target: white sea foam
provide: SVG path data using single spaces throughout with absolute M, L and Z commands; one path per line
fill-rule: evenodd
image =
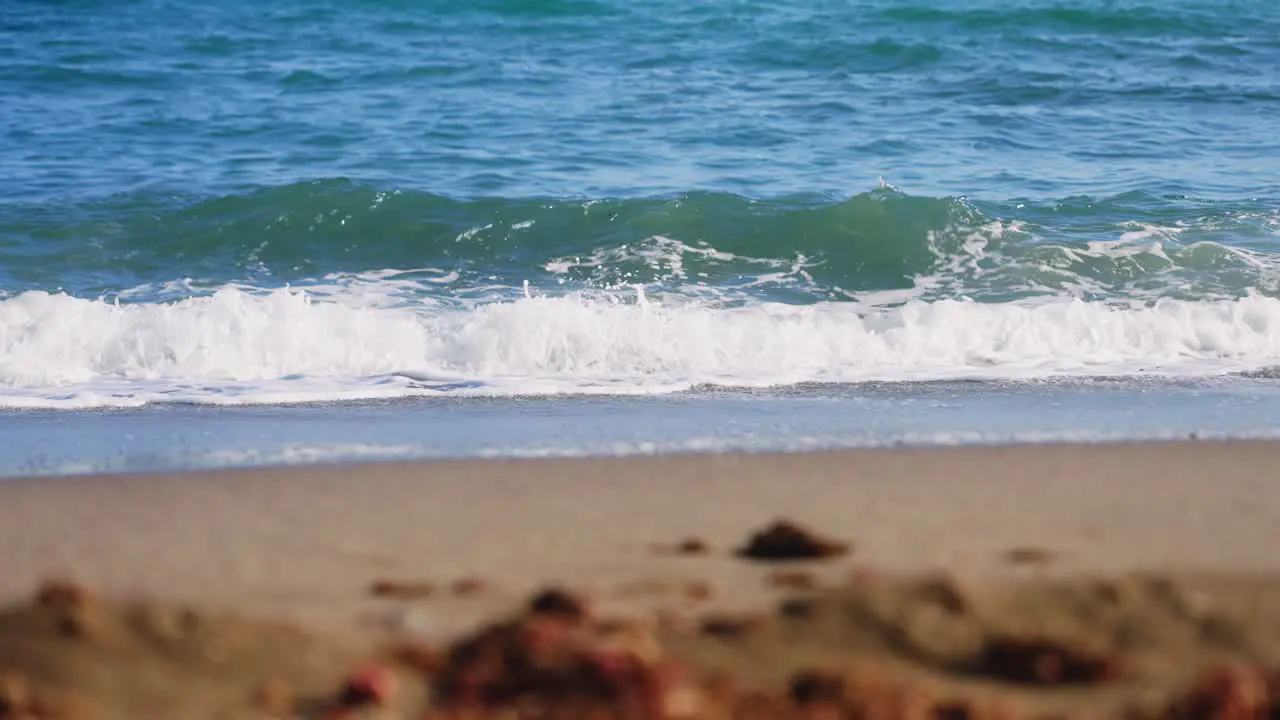
M 703 384 L 755 387 L 797 383 L 1146 374 L 1199 375 L 1252 370 L 1280 364 L 1280 300 L 1256 294 L 1230 300 L 1107 304 L 1057 297 L 998 304 L 961 300 L 909 301 L 892 308 L 845 302 L 793 305 L 760 302 L 735 306 L 693 299 L 652 300 L 637 292 L 546 295 L 464 305 L 404 301 L 333 289 L 321 299 L 299 290 L 259 292 L 227 287 L 210 295 L 165 303 L 114 303 L 32 291 L 0 300 L 0 407 L 86 407 L 171 402 L 202 403 L 277 403 L 434 394 L 667 393 Z

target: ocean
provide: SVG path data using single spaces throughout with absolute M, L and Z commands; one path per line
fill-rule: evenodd
M 374 459 L 810 449 L 909 444 L 1280 436 L 1280 13 L 1270 1 L 980 0 L 595 0 L 357 1 L 15 0 L 0 4 L 0 476 L 141 471 Z

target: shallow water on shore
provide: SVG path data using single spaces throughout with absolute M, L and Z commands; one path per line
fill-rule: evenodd
M 659 397 L 565 397 L 367 401 L 356 403 L 229 407 L 175 405 L 99 411 L 0 411 L 0 476 L 114 472 L 147 472 L 339 462 L 457 458 L 601 456 L 714 451 L 795 451 L 912 445 L 1079 441 L 1102 442 L 1133 440 L 1280 436 L 1280 389 L 1265 377 L 1191 381 L 1112 379 L 1081 381 L 999 383 L 959 382 L 805 386 L 782 390 L 702 390 Z

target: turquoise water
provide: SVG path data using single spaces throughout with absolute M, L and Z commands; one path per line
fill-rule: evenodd
M 379 0 L 194 3 L 190 0 L 18 0 L 0 5 L 0 408 L 67 412 L 94 408 L 600 395 L 668 397 L 728 388 L 858 387 L 977 380 L 974 392 L 1064 378 L 1234 378 L 1254 388 L 1280 364 L 1280 14 L 1269 1 L 1021 2 L 490 0 L 468 3 Z M 1270 429 L 1263 416 L 1230 431 Z M 1163 428 L 1155 416 L 1133 427 Z

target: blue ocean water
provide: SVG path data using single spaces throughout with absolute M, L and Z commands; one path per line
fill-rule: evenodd
M 0 5 L 0 436 L 0 474 L 172 468 L 350 458 L 828 447 L 888 443 L 1269 434 L 1280 427 L 1271 397 L 1280 357 L 1280 17 L 1272 2 L 757 0 L 572 0 L 195 2 L 191 0 L 16 0 Z

